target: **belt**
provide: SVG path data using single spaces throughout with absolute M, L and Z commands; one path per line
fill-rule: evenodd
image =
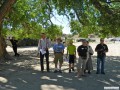
M 61 52 L 54 52 L 57 53 L 63 53 Z

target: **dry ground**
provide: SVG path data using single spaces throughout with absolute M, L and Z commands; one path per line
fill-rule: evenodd
M 61 74 L 57 73 L 53 73 L 54 68 L 53 59 L 54 56 L 53 55 L 52 49 L 50 49 L 50 65 L 51 71 L 50 73 L 44 72 L 46 73 L 41 73 L 40 70 L 39 58 L 36 57 L 37 51 L 37 47 L 32 47 L 18 48 L 18 52 L 22 55 L 19 57 L 14 57 L 12 51 L 12 50 L 9 46 L 7 49 L 14 59 L 14 60 L 4 63 L 0 63 L 0 90 L 104 90 L 104 87 L 107 86 L 116 86 L 120 87 L 120 43 L 115 43 L 117 44 L 112 43 L 108 43 L 109 51 L 109 53 L 107 53 L 106 63 L 105 67 L 106 75 L 97 75 L 95 74 L 96 70 L 96 53 L 94 54 L 93 59 L 94 70 L 93 70 L 91 75 L 87 75 L 87 77 L 81 78 L 74 77 L 76 76 L 76 72 L 70 73 L 69 75 L 68 70 L 68 63 L 66 62 L 64 62 L 63 69 L 62 67 L 63 73 Z M 94 49 L 96 45 L 96 43 L 91 43 L 91 45 L 93 48 Z M 80 43 L 75 43 L 76 46 L 80 45 Z

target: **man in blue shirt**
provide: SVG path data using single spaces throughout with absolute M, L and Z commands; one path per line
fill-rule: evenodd
M 55 57 L 54 60 L 55 65 L 55 69 L 54 73 L 58 73 L 56 72 L 60 71 L 58 72 L 62 73 L 61 69 L 63 62 L 63 56 L 65 47 L 64 46 L 61 42 L 61 38 L 59 38 L 58 37 L 57 42 L 53 47 Z M 57 68 L 58 62 L 59 60 L 59 69 Z

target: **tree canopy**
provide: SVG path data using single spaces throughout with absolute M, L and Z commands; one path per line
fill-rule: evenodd
M 10 32 L 15 35 L 17 35 L 16 37 L 18 38 L 22 36 L 24 37 L 22 38 L 28 37 L 33 38 L 38 38 L 39 34 L 44 31 L 45 32 L 47 32 L 49 37 L 57 36 L 62 34 L 62 27 L 60 26 L 54 25 L 52 21 L 51 20 L 52 17 L 55 17 L 54 13 L 56 10 L 58 15 L 62 15 L 67 17 L 70 24 L 71 32 L 74 34 L 80 34 L 80 35 L 85 37 L 89 34 L 94 33 L 99 35 L 105 37 L 109 35 L 118 36 L 120 35 L 120 4 L 119 0 L 17 0 L 17 1 L 13 6 L 9 14 L 4 18 L 3 27 L 3 33 L 5 33 L 5 35 Z M 1 0 L 1 5 L 5 0 Z

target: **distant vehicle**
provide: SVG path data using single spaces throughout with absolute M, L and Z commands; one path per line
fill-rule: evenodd
M 77 42 L 81 42 L 86 39 L 84 38 L 80 38 L 82 39 L 78 39 Z
M 109 41 L 120 41 L 120 38 L 113 38 Z
M 78 39 L 77 42 L 83 42 L 81 41 L 86 40 L 90 42 L 96 42 L 96 40 L 92 38 L 86 38 L 88 39 L 84 38 L 80 38 L 82 39 Z
M 86 39 L 90 42 L 96 42 L 96 40 L 92 38 L 91 38 Z

